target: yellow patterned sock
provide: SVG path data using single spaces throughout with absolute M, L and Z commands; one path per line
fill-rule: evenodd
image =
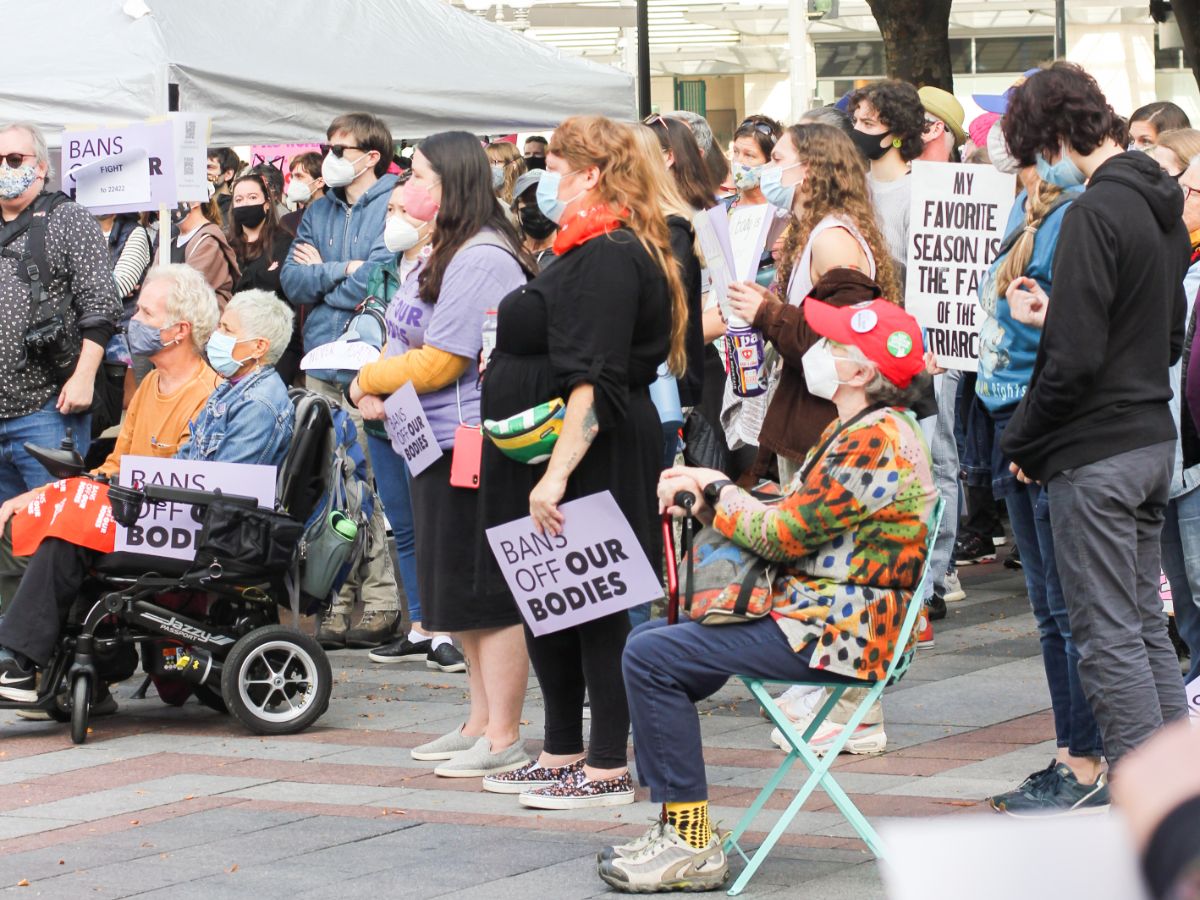
M 683 840 L 697 850 L 704 849 L 710 843 L 712 835 L 708 814 L 708 801 L 665 803 L 667 822 L 672 825 Z

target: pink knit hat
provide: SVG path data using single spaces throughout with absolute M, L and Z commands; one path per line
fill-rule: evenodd
M 968 133 L 973 143 L 978 147 L 986 147 L 988 134 L 993 124 L 1002 117 L 997 113 L 985 112 L 971 121 L 968 127 Z

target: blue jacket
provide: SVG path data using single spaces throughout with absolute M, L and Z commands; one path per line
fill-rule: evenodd
M 282 267 L 281 286 L 292 304 L 312 306 L 303 327 L 303 343 L 305 352 L 335 340 L 341 336 L 355 309 L 367 295 L 367 279 L 375 264 L 396 258 L 383 244 L 383 235 L 388 199 L 397 182 L 396 176 L 388 174 L 380 178 L 352 207 L 347 205 L 342 189 L 329 190 L 305 210 L 294 243 L 308 243 L 317 249 L 323 261 L 316 265 L 296 264 L 291 249 Z M 353 260 L 362 260 L 366 262 L 351 276 L 345 276 L 346 263 Z M 335 380 L 335 373 L 326 369 L 309 373 L 328 382 Z
M 294 424 L 294 408 L 285 385 L 272 366 L 264 366 L 234 383 L 226 381 L 217 386 L 191 426 L 189 439 L 176 454 L 176 458 L 279 466 L 284 460 L 292 435 Z

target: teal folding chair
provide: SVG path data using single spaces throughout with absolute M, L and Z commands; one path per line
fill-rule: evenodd
M 821 787 L 878 859 L 886 855 L 877 832 L 833 777 L 831 770 L 841 751 L 870 708 L 881 696 L 886 686 L 904 674 L 899 671 L 903 653 L 895 653 L 889 662 L 885 678 L 872 685 L 838 736 L 833 739 L 823 757 L 810 750 L 808 743 L 847 690 L 861 685 L 832 685 L 826 683 L 738 676 L 758 701 L 766 715 L 781 732 L 793 748 L 726 839 L 726 848 L 737 852 L 747 864 L 727 893 L 731 897 L 741 893 L 815 789 Z M 802 761 L 811 774 L 751 858 L 744 851 L 738 842 L 797 761 Z M 824 688 L 829 691 L 829 697 L 816 713 L 807 729 L 801 735 L 766 690 L 765 684 L 794 684 Z M 933 545 L 941 523 L 944 502 L 938 499 L 927 538 L 927 554 L 923 572 L 901 626 L 896 647 L 905 648 L 918 619 L 922 605 L 921 600 L 928 577 Z

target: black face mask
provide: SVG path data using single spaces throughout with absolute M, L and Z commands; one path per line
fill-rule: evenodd
M 525 162 L 528 169 L 532 170 L 536 169 L 545 170 L 546 166 L 546 162 L 545 157 L 537 156 L 533 156 L 531 157 L 526 157 Z
M 523 233 L 536 240 L 544 240 L 557 230 L 557 226 L 552 220 L 545 216 L 535 204 L 529 204 L 518 207 L 518 217 Z
M 266 211 L 264 207 L 260 205 L 248 205 L 242 206 L 234 207 L 232 211 L 234 222 L 242 228 L 255 228 L 262 224 L 266 216 Z
M 183 203 L 179 203 L 176 208 L 171 211 L 170 218 L 172 224 L 178 225 L 187 217 L 191 210 L 190 205 Z
M 892 147 L 891 143 L 880 145 L 886 134 L 867 134 L 856 129 L 850 130 L 850 136 L 861 154 L 869 161 L 876 161 L 886 154 Z

